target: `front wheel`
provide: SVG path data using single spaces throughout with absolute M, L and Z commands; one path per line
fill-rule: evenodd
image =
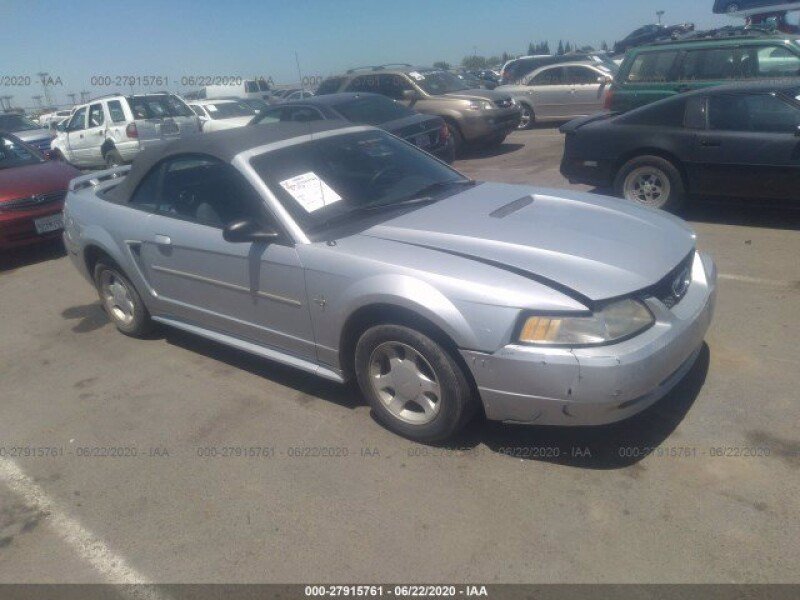
M 615 179 L 614 186 L 617 194 L 625 199 L 636 202 L 642 205 L 674 212 L 681 206 L 685 198 L 685 191 L 682 176 L 674 164 L 663 158 L 656 156 L 641 156 L 628 161 L 619 171 Z
M 519 123 L 517 127 L 518 130 L 526 130 L 530 129 L 533 125 L 535 121 L 534 113 L 532 108 L 526 104 L 521 104 L 521 118 Z
M 414 329 L 400 325 L 386 324 L 370 328 L 361 337 L 356 345 L 355 362 L 356 376 L 362 392 L 369 402 L 377 419 L 389 429 L 407 438 L 422 442 L 436 442 L 450 437 L 465 425 L 476 409 L 476 400 L 464 371 L 449 352 L 433 339 Z

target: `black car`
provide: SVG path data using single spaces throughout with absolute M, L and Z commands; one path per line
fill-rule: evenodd
M 800 185 L 800 84 L 795 81 L 734 84 L 709 88 L 673 97 L 621 114 L 607 113 L 575 120 L 561 127 L 566 136 L 561 172 L 572 183 L 587 184 L 602 188 L 613 187 L 619 196 L 653 207 L 674 210 L 690 195 L 784 199 L 797 199 Z
M 614 54 L 623 54 L 632 48 L 657 41 L 662 40 L 673 39 L 694 31 L 696 25 L 690 23 L 668 26 L 657 24 L 646 25 L 634 31 L 621 41 L 615 43 L 614 48 Z
M 749 11 L 757 9 L 767 12 L 779 7 L 787 4 L 796 3 L 800 0 L 716 0 L 713 8 L 713 12 L 718 14 L 727 13 L 736 13 L 742 11 Z
M 492 71 L 487 69 L 480 70 L 468 71 L 467 73 L 479 80 L 485 89 L 494 89 L 500 85 L 500 77 Z
M 312 97 L 271 107 L 255 116 L 249 125 L 291 121 L 303 122 L 332 119 L 349 121 L 358 124 L 377 126 L 415 145 L 448 163 L 452 163 L 454 159 L 454 145 L 445 122 L 440 117 L 421 114 L 397 102 L 382 95 L 369 93 L 336 93 Z

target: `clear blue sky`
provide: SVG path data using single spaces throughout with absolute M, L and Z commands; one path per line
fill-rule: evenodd
M 271 75 L 278 83 L 298 80 L 294 52 L 298 51 L 303 75 L 326 75 L 353 66 L 391 62 L 426 64 L 442 59 L 455 64 L 473 51 L 485 56 L 525 52 L 529 41 L 549 40 L 553 50 L 559 39 L 594 45 L 619 39 L 637 27 L 656 20 L 655 11 L 665 9 L 665 23 L 692 22 L 703 28 L 730 23 L 730 19 L 711 14 L 712 0 L 229 0 L 69 0 L 0 0 L 0 25 L 5 49 L 0 60 L 0 75 L 32 75 L 43 70 L 61 78 L 64 84 L 54 89 L 55 101 L 65 103 L 67 92 L 101 91 L 89 85 L 92 75 L 166 75 L 172 80 L 187 75 Z M 0 95 L 12 94 L 14 105 L 31 105 L 30 95 L 42 92 L 38 84 L 29 88 L 0 87 Z

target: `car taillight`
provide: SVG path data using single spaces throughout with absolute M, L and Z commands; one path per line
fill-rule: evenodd
M 448 141 L 450 136 L 450 132 L 446 124 L 444 123 L 443 123 L 440 128 L 439 132 L 439 136 L 442 143 L 444 143 Z
M 128 138 L 138 138 L 138 131 L 137 127 L 135 123 L 131 123 L 126 126 L 126 127 L 125 131 Z
M 609 111 L 612 109 L 613 95 L 613 91 L 610 87 L 606 92 L 604 100 L 604 109 Z

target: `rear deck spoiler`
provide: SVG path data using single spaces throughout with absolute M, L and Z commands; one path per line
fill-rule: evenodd
M 69 184 L 69 191 L 74 192 L 88 187 L 92 187 L 96 186 L 102 182 L 117 178 L 124 177 L 131 169 L 131 165 L 124 165 L 115 167 L 111 169 L 95 172 L 72 179 Z
M 609 119 L 614 117 L 621 113 L 615 112 L 610 112 L 606 111 L 604 112 L 600 112 L 589 116 L 579 117 L 564 124 L 559 129 L 561 133 L 572 133 L 581 127 L 597 121 Z

